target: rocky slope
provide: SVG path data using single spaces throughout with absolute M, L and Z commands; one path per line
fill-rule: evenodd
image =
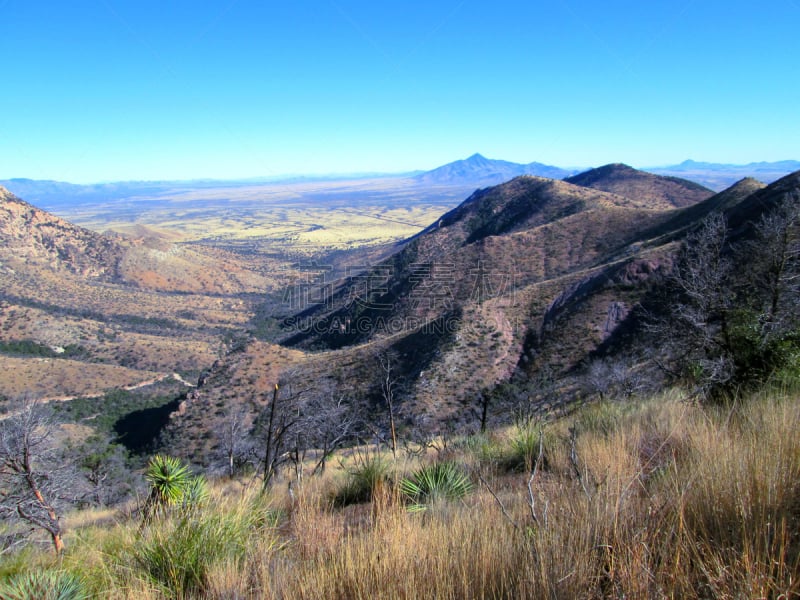
M 283 322 L 283 333 L 271 343 L 252 340 L 213 367 L 205 384 L 195 391 L 170 429 L 188 456 L 202 456 L 214 440 L 197 439 L 196 427 L 214 430 L 230 406 L 256 397 L 267 401 L 276 382 L 290 380 L 306 385 L 308 398 L 329 394 L 331 389 L 357 403 L 365 413 L 380 413 L 384 404 L 376 355 L 391 355 L 397 384 L 398 417 L 405 432 L 475 427 L 479 401 L 499 386 L 517 384 L 524 402 L 546 404 L 534 383 L 545 372 L 557 378 L 575 372 L 591 357 L 615 347 L 615 340 L 631 327 L 632 311 L 671 266 L 675 244 L 711 210 L 738 206 L 763 186 L 748 180 L 715 197 L 693 185 L 611 167 L 586 177 L 596 184 L 614 173 L 614 193 L 563 181 L 526 176 L 477 192 L 411 240 L 390 259 L 320 290 L 297 290 L 324 301 L 307 303 Z

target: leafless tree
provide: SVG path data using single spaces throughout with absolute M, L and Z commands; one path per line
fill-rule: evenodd
M 629 356 L 619 356 L 615 357 L 598 358 L 591 361 L 585 371 L 584 376 L 584 381 L 589 391 L 596 393 L 600 400 L 618 398 L 630 398 L 642 392 L 645 387 L 645 380 L 635 360 Z
M 794 365 L 800 342 L 798 338 L 798 293 L 800 289 L 800 195 L 788 194 L 782 203 L 764 215 L 751 232 L 752 236 L 734 245 L 729 243 L 727 226 L 722 215 L 711 215 L 697 232 L 687 238 L 680 253 L 670 282 L 674 288 L 670 297 L 675 299 L 657 326 L 673 364 L 673 372 L 694 381 L 702 398 L 724 397 L 739 388 L 762 383 L 785 367 Z
M 49 534 L 56 554 L 60 554 L 64 548 L 59 502 L 69 480 L 69 475 L 60 463 L 57 449 L 52 438 L 55 427 L 45 406 L 33 399 L 25 397 L 16 406 L 12 406 L 10 415 L 0 422 L 0 514 L 5 518 L 15 518 Z
M 108 506 L 123 500 L 131 491 L 130 473 L 125 463 L 125 452 L 122 446 L 114 443 L 107 437 L 100 435 L 93 435 L 77 446 L 67 443 L 65 456 L 71 456 L 83 477 L 85 481 L 83 486 L 76 480 L 74 489 L 78 504 L 91 504 L 97 506 Z
M 733 377 L 735 368 L 730 348 L 730 314 L 735 305 L 735 295 L 730 283 L 732 264 L 726 251 L 728 228 L 724 216 L 714 212 L 706 219 L 701 227 L 687 238 L 678 255 L 675 268 L 669 282 L 672 288 L 671 297 L 675 298 L 664 317 L 656 322 L 654 328 L 659 335 L 675 365 L 673 372 L 693 379 L 698 385 L 697 392 L 703 395 L 728 384 Z
M 522 427 L 528 427 L 540 419 L 545 406 L 552 407 L 559 395 L 558 387 L 564 383 L 549 365 L 543 365 L 532 375 L 522 382 L 522 388 L 521 393 L 516 393 L 512 399 L 512 415 L 515 425 Z
M 297 401 L 304 391 L 293 392 L 291 382 L 285 386 L 285 390 L 281 393 L 281 385 L 276 383 L 273 390 L 272 399 L 264 408 L 261 414 L 257 417 L 254 429 L 254 435 L 261 440 L 259 452 L 260 471 L 262 478 L 262 488 L 265 492 L 269 487 L 280 466 L 289 460 L 289 453 L 296 426 L 300 421 L 302 413 Z
M 585 380 L 589 390 L 597 394 L 600 401 L 604 400 L 607 396 L 612 386 L 612 370 L 607 360 L 601 359 L 594 359 L 589 364 L 585 376 Z
M 335 385 L 331 385 L 316 393 L 306 408 L 306 416 L 303 423 L 303 428 L 306 435 L 306 444 L 313 446 L 317 453 L 316 462 L 311 475 L 324 473 L 327 461 L 335 451 L 347 442 L 355 438 L 361 430 L 362 419 L 357 408 L 350 397 L 340 392 Z
M 760 304 L 760 336 L 762 344 L 766 345 L 796 325 L 798 318 L 798 296 L 800 292 L 800 192 L 787 195 L 774 210 L 764 215 L 755 228 L 755 239 L 744 250 L 752 257 L 755 265 L 752 273 Z
M 225 463 L 225 469 L 229 477 L 233 478 L 241 467 L 247 462 L 247 458 L 252 450 L 252 445 L 247 438 L 248 428 L 248 416 L 251 411 L 244 403 L 234 401 L 225 408 L 222 418 L 215 429 L 215 434 L 218 441 L 216 456 L 217 460 Z
M 393 353 L 389 352 L 378 353 L 376 359 L 379 366 L 380 386 L 381 392 L 388 411 L 390 431 L 390 445 L 394 459 L 396 460 L 397 452 L 397 437 L 395 419 L 395 401 L 398 385 L 396 366 L 397 358 Z

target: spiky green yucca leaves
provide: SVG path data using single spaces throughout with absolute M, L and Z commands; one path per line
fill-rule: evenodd
M 0 600 L 83 600 L 90 598 L 81 579 L 71 574 L 58 571 L 32 571 L 16 575 L 7 580 L 0 583 Z
M 189 469 L 179 458 L 161 455 L 156 455 L 151 458 L 144 477 L 151 485 L 151 495 L 155 497 L 155 502 L 164 506 L 171 506 L 181 501 L 191 476 Z
M 177 458 L 163 455 L 157 455 L 151 458 L 144 476 L 151 486 L 151 491 L 144 512 L 145 521 L 155 512 L 162 512 L 173 506 L 179 505 L 185 510 L 190 510 L 199 506 L 204 503 L 208 496 L 207 484 L 203 477 L 192 475 L 187 465 Z
M 401 491 L 410 503 L 409 510 L 413 512 L 419 512 L 440 501 L 461 499 L 471 491 L 473 485 L 461 466 L 453 462 L 440 462 L 430 465 L 426 465 L 410 477 L 402 480 L 400 485 Z

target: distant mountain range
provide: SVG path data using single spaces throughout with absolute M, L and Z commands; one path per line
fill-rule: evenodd
M 671 166 L 647 168 L 649 172 L 661 175 L 676 176 L 694 181 L 716 191 L 725 189 L 743 178 L 750 177 L 766 183 L 771 183 L 789 174 L 800 170 L 800 161 L 787 160 L 772 162 L 754 162 L 742 165 L 702 162 L 687 160 L 679 164 Z
M 129 200 L 141 197 L 167 196 L 178 191 L 265 185 L 280 183 L 310 181 L 330 181 L 360 179 L 395 179 L 423 186 L 463 187 L 467 188 L 484 187 L 500 184 L 521 175 L 531 175 L 553 179 L 564 179 L 576 176 L 589 169 L 552 166 L 538 162 L 518 163 L 503 160 L 489 159 L 477 153 L 468 158 L 454 161 L 431 170 L 392 174 L 380 173 L 313 176 L 260 177 L 236 180 L 219 180 L 205 179 L 174 181 L 134 181 L 112 182 L 81 185 L 58 181 L 19 178 L 0 180 L 0 185 L 22 198 L 50 210 L 65 206 L 102 203 L 119 200 Z M 747 176 L 769 184 L 800 169 L 800 161 L 756 162 L 740 165 L 687 160 L 677 165 L 645 168 L 650 173 L 687 179 L 719 192 Z
M 595 169 L 566 168 L 534 162 L 525 164 L 499 160 L 488 159 L 480 154 L 475 154 L 466 159 L 455 161 L 426 172 L 418 174 L 413 178 L 418 182 L 433 185 L 495 185 L 512 179 L 520 175 L 530 175 L 571 181 L 582 172 L 595 172 Z M 766 183 L 771 183 L 790 173 L 800 170 L 800 161 L 787 160 L 772 162 L 756 162 L 740 165 L 687 160 L 677 165 L 644 168 L 644 171 L 657 175 L 670 176 L 692 181 L 714 191 L 720 191 L 729 187 L 743 178 L 751 177 Z
M 163 238 L 133 239 L 94 233 L 47 213 L 0 188 L 0 324 L 6 338 L 62 347 L 79 344 L 88 359 L 77 366 L 86 372 L 101 358 L 116 367 L 135 367 L 150 378 L 195 364 L 210 364 L 218 335 L 239 334 L 204 374 L 168 424 L 171 451 L 204 465 L 210 464 L 225 407 L 244 408 L 252 419 L 280 381 L 304 382 L 304 403 L 332 397 L 332 390 L 369 412 L 383 405 L 381 385 L 375 365 L 377 355 L 392 357 L 397 384 L 396 415 L 407 431 L 434 432 L 475 428 L 478 401 L 488 394 L 493 398 L 492 419 L 508 419 L 517 405 L 544 413 L 586 395 L 579 374 L 598 358 L 634 366 L 657 351 L 644 315 L 653 314 L 675 293 L 665 281 L 675 262 L 677 246 L 713 212 L 723 211 L 735 242 L 744 241 L 764 213 L 790 198 L 800 198 L 800 170 L 767 186 L 749 177 L 718 194 L 689 180 L 639 171 L 623 164 L 611 164 L 562 179 L 523 175 L 496 186 L 480 188 L 374 266 L 350 270 L 315 287 L 301 277 L 300 265 L 271 262 L 263 255 L 231 253 L 203 245 L 177 244 Z M 451 166 L 450 175 L 463 177 L 498 170 L 495 163 L 477 155 Z M 286 279 L 270 288 L 279 295 L 257 295 L 271 284 L 263 273 L 286 272 Z M 546 381 L 559 381 L 558 393 L 548 396 Z M 258 297 L 261 303 L 251 314 L 246 303 Z M 744 273 L 755 268 L 746 261 L 737 267 Z
M 645 315 L 655 314 L 676 293 L 667 282 L 679 245 L 713 211 L 723 211 L 737 240 L 744 240 L 764 213 L 800 191 L 800 170 L 768 186 L 748 177 L 718 195 L 690 181 L 643 172 L 614 163 L 562 180 L 523 175 L 497 186 L 479 189 L 372 269 L 332 282 L 327 303 L 308 303 L 297 314 L 275 315 L 273 337 L 249 340 L 233 353 L 220 359 L 187 398 L 182 416 L 171 419 L 169 429 L 174 451 L 202 464 L 209 460 L 208 439 L 196 432 L 219 430 L 215 407 L 244 402 L 246 398 L 268 398 L 277 380 L 310 382 L 308 397 L 334 390 L 373 411 L 383 401 L 375 356 L 392 356 L 397 381 L 396 416 L 410 431 L 468 431 L 477 427 L 476 406 L 489 394 L 491 419 L 504 418 L 518 408 L 546 412 L 587 394 L 579 375 L 596 359 L 631 369 L 647 356 L 658 355 Z M 656 381 L 663 373 L 649 366 L 647 376 Z M 557 392 L 547 392 L 551 381 L 557 381 Z M 754 267 L 743 263 L 742 272 Z

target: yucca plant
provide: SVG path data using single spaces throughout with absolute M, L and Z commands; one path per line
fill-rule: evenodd
M 72 574 L 60 571 L 31 571 L 18 574 L 0 583 L 0 600 L 88 600 L 89 595 L 82 580 L 78 577 Z
M 401 481 L 400 488 L 402 493 L 409 502 L 409 510 L 413 512 L 421 512 L 441 501 L 448 501 L 461 499 L 471 491 L 472 483 L 462 467 L 456 463 L 447 461 L 424 466 L 412 476 Z
M 143 510 L 144 523 L 155 513 L 164 512 L 169 508 L 180 504 L 185 508 L 200 502 L 208 496 L 204 478 L 192 476 L 188 466 L 177 458 L 159 454 L 152 457 L 145 473 L 145 479 L 150 483 L 151 489 Z

